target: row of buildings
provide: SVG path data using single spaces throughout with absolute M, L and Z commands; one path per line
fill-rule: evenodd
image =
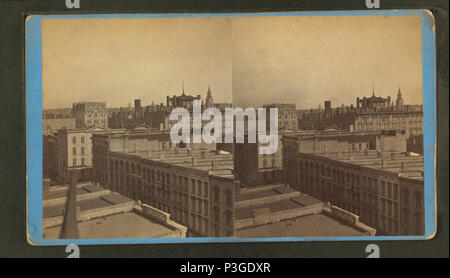
M 395 102 L 391 101 L 391 97 L 384 98 L 375 96 L 374 91 L 371 97 L 356 98 L 356 107 L 352 105 L 332 108 L 330 101 L 324 101 L 324 109 L 318 109 L 298 110 L 298 128 L 302 130 L 314 129 L 321 130 L 333 126 L 343 130 L 358 131 L 377 131 L 394 129 L 397 130 L 403 130 L 408 138 L 416 136 L 421 136 L 423 133 L 423 109 L 422 105 L 405 105 L 400 88 L 397 94 L 397 98 Z

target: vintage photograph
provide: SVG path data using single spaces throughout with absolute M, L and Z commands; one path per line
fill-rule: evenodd
M 421 15 L 332 15 L 316 16 L 260 14 L 256 16 L 191 17 L 65 18 L 44 18 L 41 25 L 42 53 L 43 156 L 42 221 L 42 239 L 93 239 L 214 237 L 237 239 L 272 238 L 399 236 L 425 236 L 423 82 Z

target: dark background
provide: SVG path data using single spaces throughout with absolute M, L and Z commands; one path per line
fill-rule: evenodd
M 25 104 L 24 23 L 26 15 L 35 14 L 87 13 L 172 13 L 176 12 L 203 13 L 264 12 L 318 10 L 366 10 L 365 0 L 280 0 L 276 1 L 260 0 L 230 0 L 226 1 L 212 0 L 149 0 L 81 0 L 81 9 L 67 9 L 64 0 L 22 0 L 6 1 L 0 0 L 0 191 L 0 257 L 66 257 L 65 246 L 30 246 L 26 240 L 26 185 Z M 370 241 L 257 243 L 200 243 L 173 244 L 80 246 L 80 257 L 173 257 L 236 258 L 253 257 L 257 258 L 274 257 L 366 257 L 365 248 L 369 243 L 376 243 L 380 248 L 382 257 L 449 257 L 448 230 L 449 226 L 448 181 L 448 75 L 448 0 L 411 1 L 401 0 L 380 0 L 381 9 L 428 9 L 432 11 L 436 20 L 438 133 L 437 166 L 438 219 L 436 236 L 432 240 L 402 241 Z

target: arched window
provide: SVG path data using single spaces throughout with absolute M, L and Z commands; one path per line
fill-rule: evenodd
M 232 206 L 232 195 L 231 190 L 226 190 L 225 193 L 225 202 L 226 206 L 231 208 Z

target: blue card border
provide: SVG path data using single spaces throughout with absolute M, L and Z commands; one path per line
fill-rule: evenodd
M 331 11 L 297 12 L 255 13 L 205 13 L 183 14 L 94 14 L 34 15 L 26 17 L 25 28 L 25 51 L 26 113 L 26 144 L 27 220 L 27 240 L 32 245 L 59 245 L 76 244 L 80 245 L 105 244 L 157 244 L 174 243 L 263 242 L 321 241 L 334 241 L 413 240 L 421 240 L 433 238 L 436 232 L 436 204 L 437 200 L 436 191 L 436 144 L 437 140 L 436 119 L 436 60 L 435 37 L 435 22 L 432 13 L 427 10 L 366 10 L 362 11 Z M 317 237 L 251 238 L 149 238 L 103 239 L 42 239 L 42 233 L 42 143 L 43 139 L 42 132 L 42 117 L 43 113 L 42 100 L 42 52 L 41 25 L 42 19 L 83 18 L 165 18 L 188 17 L 247 17 L 270 16 L 336 16 L 339 15 L 421 15 L 422 37 L 423 93 L 424 125 L 424 171 L 425 231 L 425 236 L 405 236 Z

